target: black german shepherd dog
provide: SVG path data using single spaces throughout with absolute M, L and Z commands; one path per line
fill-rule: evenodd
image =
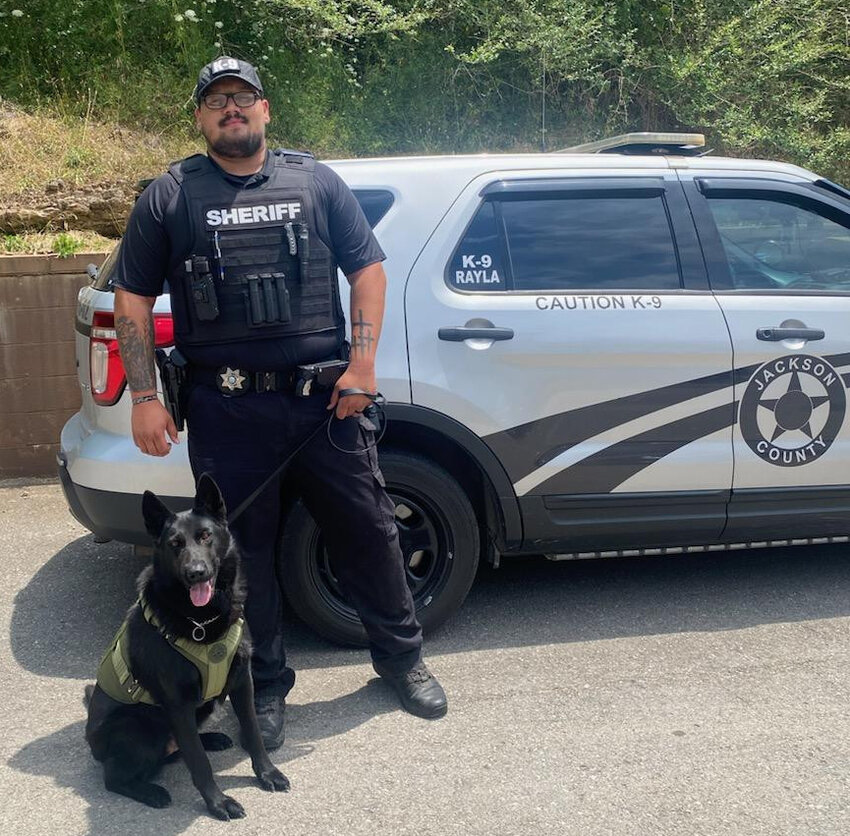
M 200 477 L 193 509 L 174 514 L 149 490 L 143 497 L 143 513 L 147 529 L 155 541 L 153 561 L 138 577 L 138 592 L 159 626 L 150 623 L 139 601 L 129 611 L 125 635 L 127 662 L 134 682 L 146 690 L 155 704 L 118 702 L 97 685 L 86 687 L 88 710 L 86 737 L 95 758 L 103 764 L 106 788 L 155 808 L 165 807 L 172 801 L 167 790 L 150 781 L 176 749 L 188 766 L 193 781 L 213 815 L 222 820 L 244 817 L 244 809 L 236 800 L 223 794 L 215 781 L 206 751 L 232 747 L 232 740 L 222 733 L 199 734 L 198 727 L 229 694 L 259 785 L 270 791 L 287 791 L 290 781 L 273 765 L 262 743 L 253 703 L 249 640 L 244 632 L 228 672 L 224 689 L 217 698 L 204 701 L 200 669 L 170 644 L 175 636 L 208 643 L 218 642 L 242 615 L 246 592 L 240 577 L 238 552 L 228 530 L 224 503 L 215 481 L 206 474 Z

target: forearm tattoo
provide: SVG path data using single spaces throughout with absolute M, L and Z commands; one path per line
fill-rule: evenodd
M 155 389 L 156 385 L 154 373 L 154 331 L 152 318 L 148 317 L 141 330 L 134 320 L 122 315 L 116 322 L 116 333 L 120 349 L 120 353 L 130 390 L 134 392 Z
M 365 321 L 362 309 L 358 309 L 358 320 L 352 323 L 352 355 L 369 356 L 374 352 L 374 345 L 376 341 L 373 335 L 373 323 Z

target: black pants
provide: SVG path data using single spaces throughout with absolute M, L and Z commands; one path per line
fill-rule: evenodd
M 358 612 L 368 635 L 373 663 L 383 672 L 403 672 L 419 661 L 422 639 L 404 569 L 392 504 L 381 485 L 375 451 L 363 450 L 367 439 L 356 416 L 341 422 L 334 421 L 333 440 L 345 450 L 359 449 L 354 456 L 335 450 L 322 430 L 294 459 L 282 478 L 291 479 L 320 528 L 343 591 Z M 189 455 L 195 480 L 206 471 L 217 481 L 229 511 L 236 509 L 327 416 L 328 392 L 300 398 L 288 393 L 274 392 L 227 397 L 211 386 L 197 384 L 190 394 L 188 406 Z M 287 665 L 280 629 L 280 595 L 275 566 L 280 523 L 280 486 L 275 479 L 231 526 L 240 550 L 248 590 L 246 617 L 254 645 L 252 666 L 256 692 L 286 694 L 294 684 L 295 674 Z

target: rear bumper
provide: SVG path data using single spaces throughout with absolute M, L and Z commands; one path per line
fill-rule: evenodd
M 167 458 L 146 457 L 136 449 L 131 437 L 101 429 L 93 431 L 91 423 L 81 411 L 69 418 L 62 430 L 57 458 L 58 474 L 71 514 L 99 539 L 111 539 L 141 545 L 150 545 L 150 537 L 146 531 L 142 515 L 142 494 L 145 488 L 151 489 L 174 511 L 190 507 L 194 493 L 194 486 L 185 443 L 174 449 Z M 137 489 L 128 491 L 115 490 L 114 487 Z
M 140 545 L 151 545 L 151 538 L 145 528 L 142 512 L 142 495 L 107 491 L 84 487 L 74 483 L 71 478 L 64 453 L 60 452 L 57 456 L 59 478 L 72 516 L 99 539 L 109 539 Z M 192 498 L 159 496 L 161 500 L 174 511 L 184 510 L 192 506 Z

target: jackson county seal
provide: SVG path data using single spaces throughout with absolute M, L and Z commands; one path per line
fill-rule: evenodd
M 770 464 L 785 467 L 801 466 L 815 461 L 827 451 L 839 433 L 845 417 L 846 405 L 845 385 L 840 374 L 824 359 L 816 356 L 794 354 L 774 359 L 758 368 L 748 382 L 740 404 L 739 424 L 743 438 L 757 456 Z

